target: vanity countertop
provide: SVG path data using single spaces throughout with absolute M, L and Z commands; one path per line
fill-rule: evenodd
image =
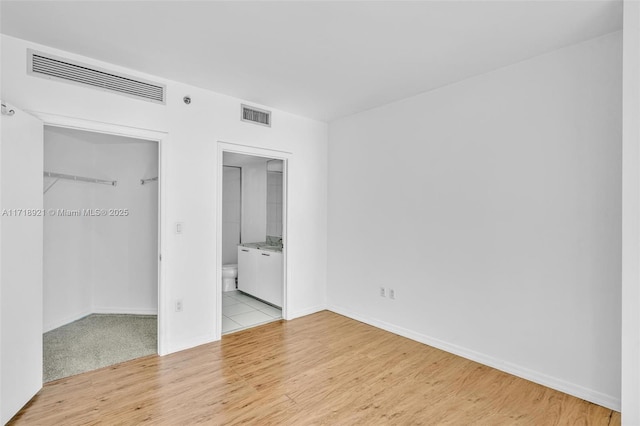
M 239 246 L 250 248 L 264 250 L 276 252 L 282 252 L 282 246 L 276 245 L 270 245 L 266 243 L 268 242 L 258 242 L 254 243 L 244 243 Z

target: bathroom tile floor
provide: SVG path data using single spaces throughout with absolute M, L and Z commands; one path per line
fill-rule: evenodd
M 223 292 L 222 305 L 223 314 L 222 319 L 222 333 L 224 334 L 241 330 L 262 324 L 274 321 L 282 318 L 282 313 L 281 309 L 276 308 L 239 291 Z

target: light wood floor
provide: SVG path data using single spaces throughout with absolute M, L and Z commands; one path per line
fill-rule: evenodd
M 282 321 L 224 336 L 222 341 L 163 357 L 151 356 L 50 383 L 12 420 L 11 425 L 78 425 L 82 424 L 135 425 L 143 423 L 165 425 L 220 424 L 355 425 L 415 424 L 436 425 L 620 425 L 620 414 L 607 409 L 327 311 L 287 322 Z

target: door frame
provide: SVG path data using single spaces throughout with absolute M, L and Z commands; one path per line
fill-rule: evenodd
M 285 321 L 289 319 L 288 307 L 291 291 L 291 272 L 289 267 L 288 256 L 289 239 L 288 212 L 289 201 L 288 194 L 288 183 L 289 166 L 293 158 L 292 152 L 263 148 L 245 144 L 217 141 L 217 149 L 216 174 L 217 178 L 216 191 L 216 253 L 215 305 L 216 313 L 214 335 L 216 340 L 220 340 L 222 336 L 222 237 L 222 217 L 223 169 L 223 154 L 226 152 L 280 160 L 283 160 L 283 212 L 282 216 L 283 224 L 282 232 L 283 250 L 283 295 L 282 316 Z
M 168 343 L 166 336 L 168 312 L 166 302 L 168 301 L 167 288 L 165 284 L 166 268 L 162 259 L 162 253 L 163 241 L 166 241 L 168 236 L 166 219 L 167 215 L 167 163 L 166 148 L 168 133 L 162 131 L 125 126 L 112 123 L 108 123 L 34 111 L 27 111 L 42 121 L 44 126 L 58 127 L 137 139 L 141 139 L 158 143 L 158 219 L 158 280 L 157 285 L 158 289 L 157 354 L 162 355 L 167 354 Z

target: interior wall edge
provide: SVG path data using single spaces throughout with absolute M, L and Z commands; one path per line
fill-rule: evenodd
M 585 400 L 619 412 L 621 408 L 621 399 L 539 372 L 457 345 L 402 327 L 364 315 L 331 303 L 326 309 L 332 312 L 398 335 L 484 365 L 547 387 Z
M 624 0 L 623 58 L 623 77 L 622 81 L 623 91 L 623 147 L 622 181 L 623 195 L 622 218 L 622 260 L 621 323 L 622 345 L 621 368 L 622 419 L 624 425 L 640 425 L 640 247 L 640 119 L 640 86 L 639 82 L 640 68 L 640 2 L 632 0 Z

